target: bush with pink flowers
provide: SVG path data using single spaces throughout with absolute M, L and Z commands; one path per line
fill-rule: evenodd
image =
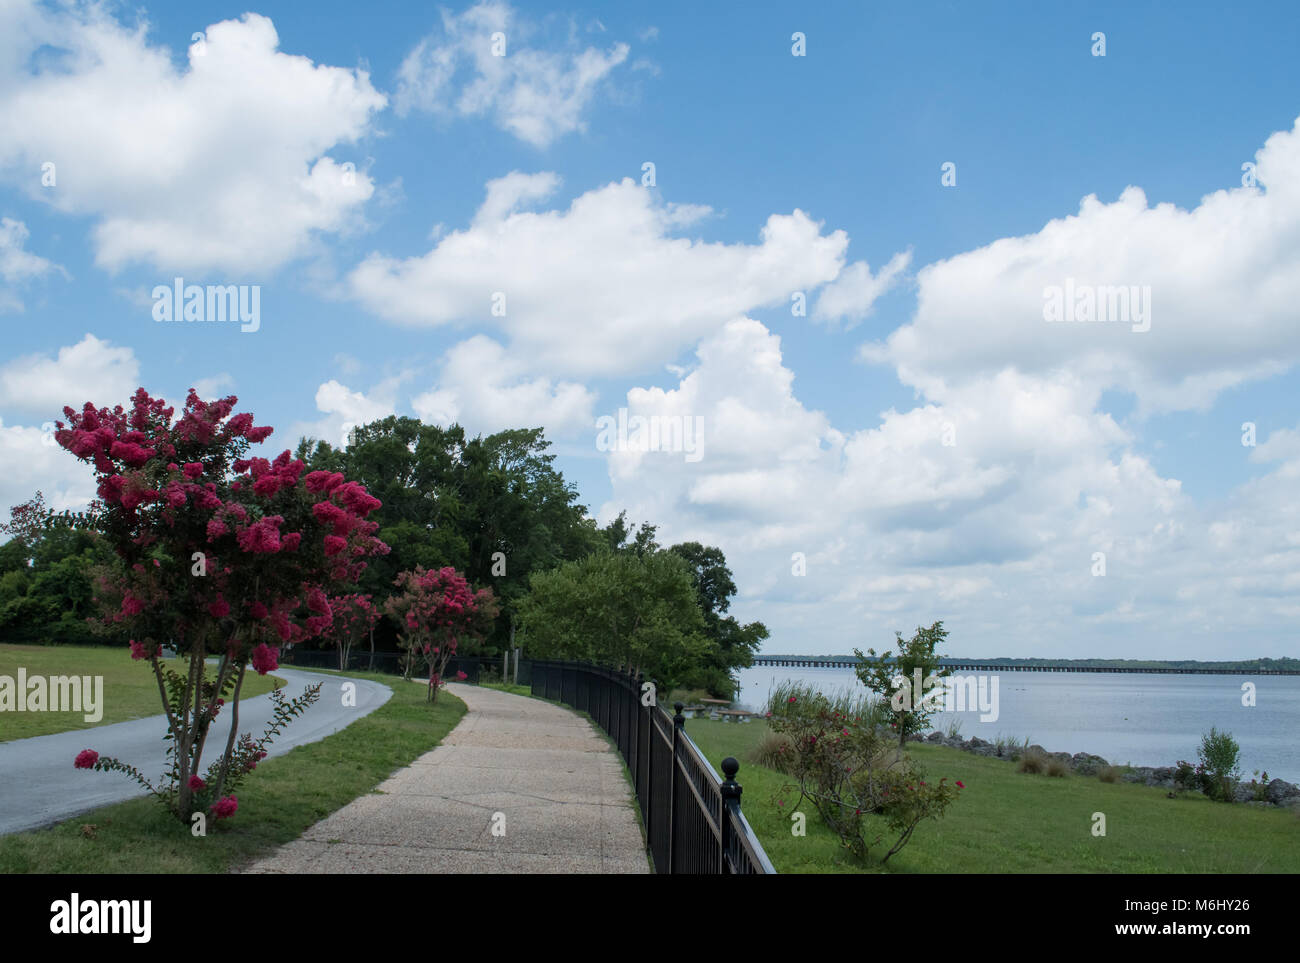
M 132 658 L 150 661 L 166 716 L 170 772 L 157 787 L 130 765 L 99 755 L 86 767 L 84 751 L 77 759 L 78 767 L 130 773 L 183 820 L 201 810 L 234 814 L 233 785 L 256 765 L 274 735 L 320 696 L 318 685 L 292 701 L 274 692 L 274 719 L 259 739 L 238 735 L 240 692 L 247 667 L 262 675 L 277 668 L 280 648 L 322 635 L 333 623 L 327 589 L 356 581 L 370 556 L 387 552 L 367 516 L 381 504 L 361 486 L 328 471 L 303 474 L 304 465 L 286 450 L 273 460 L 248 455 L 250 446 L 264 441 L 273 429 L 255 425 L 251 413 L 234 413 L 235 396 L 204 403 L 192 389 L 180 414 L 140 388 L 128 407 L 64 409 L 68 423 L 57 422 L 56 442 L 95 469 L 101 508 L 65 518 L 66 523 L 100 530 L 118 555 L 118 564 L 98 574 L 96 599 L 104 612 L 101 622 L 129 632 Z M 203 756 L 211 725 L 229 699 L 231 726 L 220 756 L 203 771 Z M 160 656 L 166 643 L 188 658 L 188 670 L 173 671 Z M 203 665 L 208 656 L 217 660 L 215 679 L 206 679 Z
M 810 686 L 787 682 L 775 687 L 769 698 L 767 716 L 769 727 L 784 740 L 780 770 L 793 780 L 780 790 L 779 808 L 790 812 L 807 800 L 857 860 L 865 862 L 871 849 L 884 839 L 887 831 L 896 838 L 882 858 L 882 864 L 904 847 L 922 820 L 940 818 L 965 786 L 947 779 L 929 780 L 909 756 L 892 744 L 893 736 L 881 722 L 880 704 L 865 703 L 851 696 L 827 697 Z M 795 797 L 787 808 L 785 796 Z

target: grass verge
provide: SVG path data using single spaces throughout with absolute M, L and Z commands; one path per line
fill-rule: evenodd
M 131 660 L 128 650 L 119 647 L 10 645 L 0 646 L 0 676 L 8 676 L 16 685 L 19 667 L 26 669 L 26 677 L 103 676 L 102 718 L 93 722 L 85 720 L 85 712 L 7 711 L 0 713 L 0 742 L 100 726 L 161 714 L 162 708 L 157 682 L 148 662 Z M 251 671 L 246 674 L 240 699 L 251 698 L 285 685 L 284 680 L 273 675 L 261 676 Z M 189 664 L 183 657 L 170 660 L 174 668 L 186 671 Z M 216 666 L 207 667 L 208 679 L 215 679 Z
M 962 781 L 966 788 L 941 820 L 922 823 L 906 847 L 889 860 L 886 873 L 1300 873 L 1300 819 L 1295 812 L 1216 803 L 1202 797 L 1168 798 L 1165 790 L 1070 774 L 1055 779 L 1017 772 L 1013 764 L 944 747 L 912 744 L 908 750 L 930 776 Z M 834 873 L 883 872 L 877 862 L 865 867 L 855 864 L 809 806 L 804 837 L 793 836 L 790 812 L 799 795 L 781 792 L 787 778 L 749 759 L 769 729 L 764 722 L 737 724 L 696 718 L 685 721 L 685 729 L 717 769 L 729 754 L 742 764 L 737 779 L 743 788 L 742 809 L 779 873 Z M 1093 836 L 1094 813 L 1105 814 L 1106 836 Z M 889 847 L 882 842 L 876 860 Z
M 227 823 L 208 822 L 208 836 L 196 837 L 149 796 L 99 809 L 46 829 L 0 837 L 0 873 L 220 873 L 236 871 L 302 834 L 311 825 L 377 786 L 392 773 L 438 745 L 467 710 L 463 702 L 444 690 L 433 707 L 427 704 L 427 688 L 377 673 L 349 672 L 345 675 L 386 683 L 394 694 L 383 706 L 334 735 L 263 762 L 238 791 L 239 813 Z

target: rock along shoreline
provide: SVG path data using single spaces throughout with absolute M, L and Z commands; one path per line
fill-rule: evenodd
M 916 734 L 909 741 L 943 746 L 990 758 L 1000 758 L 1010 762 L 1018 760 L 1025 752 L 1036 751 L 1045 757 L 1060 760 L 1078 775 L 1093 776 L 1112 764 L 1102 757 L 1086 753 L 1049 752 L 1039 745 L 1027 746 L 991 743 L 976 736 L 966 740 L 935 730 L 926 735 Z M 1285 808 L 1300 812 L 1300 787 L 1276 777 L 1268 782 L 1263 800 L 1256 800 L 1254 790 L 1247 781 L 1237 785 L 1235 801 L 1256 806 L 1269 806 Z M 1117 781 L 1173 790 L 1178 789 L 1174 780 L 1175 767 L 1142 767 L 1116 767 L 1123 769 Z

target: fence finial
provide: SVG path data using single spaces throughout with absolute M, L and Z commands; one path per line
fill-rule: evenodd
M 736 782 L 735 777 L 739 769 L 739 763 L 735 758 L 729 756 L 723 760 L 721 766 L 725 778 L 720 787 L 722 799 L 726 802 L 733 800 L 739 805 L 742 793 L 742 787 Z
M 673 718 L 675 727 L 680 728 L 684 725 L 685 718 L 683 714 L 684 704 L 679 701 L 674 703 L 675 714 Z

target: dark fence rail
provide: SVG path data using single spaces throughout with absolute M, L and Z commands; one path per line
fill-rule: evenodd
M 772 874 L 776 872 L 740 809 L 742 789 L 734 779 L 740 765 L 730 756 L 722 762 L 725 779 L 719 776 L 683 728 L 682 704 L 678 703 L 672 718 L 652 699 L 653 691 L 641 677 L 585 663 L 532 661 L 530 677 L 531 693 L 588 713 L 616 744 L 633 779 L 646 831 L 647 844 L 657 872 L 680 874 Z
M 502 657 L 458 656 L 449 660 L 445 675 L 450 681 L 456 681 L 457 672 L 465 672 L 467 683 L 477 684 L 490 675 L 499 681 L 503 664 Z M 372 654 L 366 649 L 352 649 L 346 661 L 345 671 L 372 671 L 396 675 L 403 675 L 402 653 L 381 651 Z M 290 667 L 339 669 L 339 657 L 336 649 L 303 649 L 298 645 L 281 654 L 280 662 Z M 520 660 L 518 671 L 519 685 L 529 685 L 531 678 L 529 660 Z M 413 673 L 412 679 L 427 680 L 427 668 Z M 510 662 L 510 681 L 514 681 L 515 666 L 513 656 Z

